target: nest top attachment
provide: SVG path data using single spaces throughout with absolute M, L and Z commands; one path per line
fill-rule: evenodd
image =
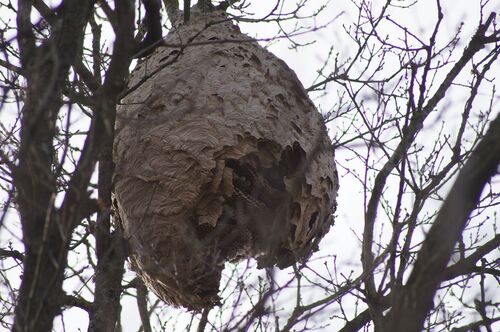
M 166 302 L 196 310 L 219 304 L 218 290 L 224 262 L 254 257 L 260 267 L 286 267 L 296 262 L 304 262 L 317 247 L 319 241 L 332 226 L 338 183 L 333 151 L 322 118 L 313 105 L 295 74 L 287 65 L 241 32 L 224 11 L 205 12 L 193 9 L 188 24 L 179 23 L 166 37 L 165 44 L 140 63 L 131 75 L 128 94 L 123 99 L 117 113 L 114 159 L 116 166 L 114 178 L 114 192 L 117 209 L 132 250 L 131 265 L 155 293 Z

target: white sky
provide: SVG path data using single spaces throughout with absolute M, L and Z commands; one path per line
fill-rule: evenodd
M 316 18 L 316 22 L 307 22 L 311 26 L 320 26 L 336 17 L 338 18 L 325 28 L 302 35 L 296 39 L 302 42 L 316 41 L 313 45 L 295 50 L 289 49 L 289 43 L 284 38 L 270 44 L 269 49 L 277 56 L 285 61 L 296 73 L 306 87 L 312 84 L 317 75 L 315 70 L 320 67 L 328 55 L 331 46 L 339 53 L 341 59 L 347 59 L 355 50 L 354 45 L 343 30 L 343 26 L 351 24 L 356 18 L 349 0 L 336 0 L 329 2 L 326 10 Z M 352 177 L 340 172 L 340 186 L 336 222 L 331 231 L 322 241 L 319 256 L 329 251 L 337 255 L 337 263 L 347 274 L 352 269 L 360 268 L 360 245 L 358 237 L 362 232 L 363 211 L 362 207 L 363 197 L 362 187 L 353 181 Z M 443 27 L 450 37 L 463 22 L 462 37 L 464 42 L 468 40 L 477 26 L 479 1 L 468 0 L 444 1 L 442 5 L 445 16 Z M 418 35 L 424 40 L 428 40 L 430 34 L 429 27 L 432 27 L 436 19 L 434 0 L 421 0 L 411 11 L 395 8 L 389 9 L 392 18 Z M 135 302 L 131 297 L 124 297 L 122 316 L 124 332 L 137 331 L 140 324 Z M 249 35 L 258 38 L 273 37 L 276 27 L 274 23 L 241 23 L 240 28 Z M 68 331 L 86 330 L 88 322 L 87 314 L 79 309 L 72 309 L 65 317 L 65 324 Z M 247 11 L 255 13 L 255 18 L 264 17 L 274 5 L 274 1 L 251 1 Z M 0 247 L 4 248 L 13 235 L 10 231 L 17 228 L 12 226 L 16 218 L 12 215 L 0 233 Z M 314 100 L 323 110 L 327 110 L 335 104 L 336 93 L 330 93 L 325 97 Z M 336 160 L 344 164 L 353 156 L 342 149 L 336 152 Z M 186 325 L 190 315 L 184 315 L 178 323 L 180 331 Z M 492 1 L 489 8 L 499 11 L 500 5 L 499 1 Z M 380 7 L 386 1 L 380 0 L 373 0 L 374 8 Z M 0 115 L 2 123 L 7 120 L 8 114 L 2 109 Z M 309 2 L 318 6 L 326 1 L 310 0 Z M 285 5 L 293 7 L 296 1 L 285 1 Z M 392 26 L 384 27 L 391 38 Z M 396 1 L 403 6 L 413 1 Z M 129 280 L 135 275 L 131 272 L 127 272 Z M 333 92 L 336 87 L 331 85 L 328 92 Z M 310 13 L 316 8 L 308 6 Z M 331 331 L 330 327 L 319 331 Z M 62 329 L 59 323 L 55 329 Z M 107 37 L 112 43 L 112 36 Z M 445 39 L 437 42 L 444 43 Z M 462 51 L 457 51 L 457 56 Z M 2 192 L 0 197 L 5 197 Z

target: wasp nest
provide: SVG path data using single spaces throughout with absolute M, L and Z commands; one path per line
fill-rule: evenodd
M 131 250 L 131 265 L 158 296 L 168 303 L 197 310 L 217 304 L 220 279 L 225 262 L 252 257 L 257 259 L 259 267 L 285 267 L 308 258 L 332 224 L 338 185 L 334 156 L 324 123 L 295 74 L 285 63 L 246 36 L 220 11 L 203 13 L 192 10 L 190 24 L 181 24 L 167 35 L 166 46 L 160 47 L 134 69 L 129 84 L 129 92 L 118 109 L 114 149 L 115 171 L 114 190 L 117 206 Z

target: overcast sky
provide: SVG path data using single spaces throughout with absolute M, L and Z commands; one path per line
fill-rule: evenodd
M 316 27 L 325 27 L 294 37 L 297 41 L 305 43 L 314 42 L 312 45 L 295 50 L 290 48 L 289 40 L 281 39 L 272 42 L 262 41 L 261 45 L 268 45 L 270 50 L 277 56 L 282 59 L 295 71 L 305 87 L 311 86 L 317 76 L 316 69 L 321 67 L 327 57 L 331 46 L 340 54 L 341 60 L 353 55 L 354 45 L 343 28 L 356 20 L 356 15 L 349 0 L 331 0 L 324 11 L 314 20 L 306 20 L 302 23 L 312 31 Z M 353 268 L 360 268 L 360 245 L 358 237 L 361 233 L 363 216 L 363 190 L 349 175 L 340 173 L 340 186 L 337 215 L 334 227 L 321 243 L 321 250 L 318 254 L 326 252 L 337 253 L 339 265 L 344 267 L 347 272 Z M 443 28 L 451 35 L 455 33 L 458 26 L 463 23 L 463 40 L 468 41 L 479 21 L 478 12 L 479 1 L 469 0 L 457 0 L 455 1 L 442 1 L 445 18 Z M 390 15 L 394 20 L 407 27 L 424 40 L 429 40 L 430 30 L 436 19 L 435 0 L 422 0 L 410 10 L 399 8 L 390 8 Z M 242 31 L 258 39 L 265 39 L 275 36 L 277 27 L 275 23 L 239 23 Z M 135 302 L 129 297 L 122 301 L 125 305 L 122 314 L 125 332 L 138 330 L 139 320 Z M 88 323 L 87 314 L 78 309 L 72 309 L 70 314 L 65 315 L 65 324 L 68 331 L 75 331 L 79 328 L 85 331 Z M 12 226 L 16 223 L 16 217 L 11 215 L 0 232 L 0 247 L 4 248 L 19 230 Z M 251 1 L 247 11 L 254 13 L 253 18 L 265 17 L 274 6 L 274 1 Z M 335 84 L 329 87 L 329 94 L 319 99 L 319 94 L 310 95 L 321 110 L 328 110 L 336 101 Z M 310 14 L 327 1 L 311 0 L 302 15 Z M 345 163 L 352 155 L 343 150 L 336 151 L 336 159 Z M 2 110 L 0 114 L 2 123 L 6 123 L 12 119 L 6 111 Z M 500 10 L 500 3 L 493 1 L 489 8 Z M 292 29 L 293 21 L 283 24 L 284 29 Z M 373 0 L 374 9 L 386 1 Z M 285 1 L 286 5 L 292 9 L 296 1 Z M 185 315 L 178 324 L 186 324 L 189 315 Z M 391 26 L 384 27 L 388 35 L 392 34 Z M 400 5 L 409 4 L 411 1 L 398 1 Z M 329 127 L 335 134 L 335 122 Z M 132 278 L 135 274 L 127 272 L 128 278 Z M 0 193 L 0 198 L 4 199 L 6 194 Z M 109 44 L 114 39 L 108 35 Z M 21 251 L 20 243 L 15 246 Z M 447 42 L 441 39 L 441 43 Z

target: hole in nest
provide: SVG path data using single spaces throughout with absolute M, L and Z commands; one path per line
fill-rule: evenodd
M 250 59 L 252 61 L 256 64 L 256 65 L 261 66 L 261 62 L 259 58 L 254 54 L 253 53 Z
M 226 166 L 233 169 L 234 174 L 233 179 L 233 185 L 240 189 L 244 191 L 251 191 L 254 179 L 253 171 L 250 166 L 243 164 L 236 160 L 232 159 L 227 159 L 225 162 Z
M 301 171 L 302 164 L 305 160 L 306 154 L 298 142 L 294 142 L 292 146 L 287 146 L 282 153 L 279 165 L 285 175 L 290 178 L 299 171 Z
M 177 55 L 179 52 L 179 50 L 174 50 L 172 51 L 167 55 L 165 57 L 161 58 L 159 62 L 161 63 L 168 59 L 171 56 Z
M 326 180 L 328 185 L 328 189 L 331 190 L 332 190 L 333 186 L 333 183 L 331 179 L 329 178 L 331 177 L 327 177 Z
M 290 123 L 291 125 L 297 133 L 302 134 L 302 130 L 299 128 L 295 122 L 291 121 Z
M 214 227 L 208 224 L 198 224 L 198 220 L 192 219 L 191 221 L 193 225 L 192 226 L 196 235 L 196 236 L 198 239 L 202 239 L 204 238 L 214 230 Z
M 238 53 L 233 53 L 234 56 L 242 60 L 246 59 L 245 58 L 245 57 Z
M 316 221 L 318 216 L 318 212 L 314 212 L 311 216 L 309 220 L 309 228 L 312 229 Z
M 290 227 L 290 235 L 292 243 L 294 240 L 295 242 L 295 233 L 297 228 L 296 225 L 292 224 Z
M 293 220 L 298 219 L 296 220 L 300 219 L 301 213 L 301 207 L 299 203 L 293 202 L 291 208 L 291 219 Z

